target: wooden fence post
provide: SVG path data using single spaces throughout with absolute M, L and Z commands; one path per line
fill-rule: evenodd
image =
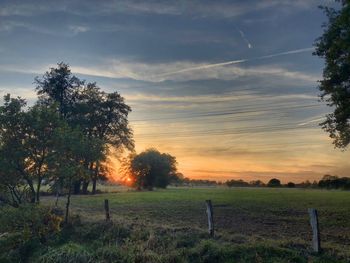
M 110 219 L 109 207 L 109 203 L 108 199 L 105 199 L 104 204 L 105 211 L 106 221 L 109 221 Z
M 208 220 L 208 228 L 209 234 L 212 238 L 214 235 L 214 226 L 213 213 L 213 209 L 211 200 L 207 200 L 205 201 L 206 203 L 206 208 L 208 209 L 206 209 Z
M 317 210 L 313 208 L 309 208 L 308 210 L 310 218 L 310 223 L 312 228 L 313 236 L 312 241 L 312 245 L 314 252 L 318 253 L 321 252 L 320 239 L 319 227 L 318 220 L 318 215 Z

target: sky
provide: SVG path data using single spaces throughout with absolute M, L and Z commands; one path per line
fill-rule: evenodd
M 283 182 L 319 179 L 325 174 L 349 175 L 349 153 L 334 148 L 327 134 L 318 125 L 331 110 L 318 97 L 317 81 L 321 79 L 324 61 L 312 55 L 314 40 L 322 34 L 322 25 L 327 19 L 318 6 L 335 4 L 325 0 L 307 0 L 185 1 L 83 0 L 39 1 L 0 0 L 0 95 L 10 94 L 27 98 L 30 105 L 36 98 L 33 81 L 35 76 L 39 76 L 62 60 L 70 65 L 73 73 L 83 80 L 94 81 L 106 92 L 118 91 L 132 108 L 130 124 L 133 129 L 137 153 L 152 147 L 177 157 L 179 171 L 188 177 L 225 181 L 229 179 L 259 180 L 266 181 L 276 176 Z

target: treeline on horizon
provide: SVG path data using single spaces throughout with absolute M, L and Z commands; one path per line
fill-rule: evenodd
M 323 176 L 321 180 L 317 181 L 316 180 L 312 181 L 307 180 L 300 183 L 289 182 L 283 185 L 280 180 L 276 178 L 273 178 L 266 183 L 260 180 L 253 180 L 248 182 L 241 179 L 234 179 L 228 180 L 224 182 L 214 180 L 196 179 L 192 179 L 182 176 L 178 176 L 177 180 L 171 183 L 172 186 L 213 186 L 242 187 L 275 187 L 298 188 L 312 188 L 333 189 L 350 190 L 350 177 L 340 177 L 333 175 L 327 175 L 329 174 Z

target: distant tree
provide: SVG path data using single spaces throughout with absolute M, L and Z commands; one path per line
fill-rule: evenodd
M 318 181 L 314 180 L 312 183 L 311 187 L 314 188 L 318 188 Z
M 313 185 L 312 184 L 309 180 L 305 180 L 307 181 L 304 181 L 299 184 L 298 183 L 298 187 L 305 188 L 309 188 Z
M 339 189 L 350 190 L 350 178 L 348 177 L 342 177 L 327 175 L 326 175 L 319 181 L 318 185 L 320 188 L 335 189 Z
M 254 181 L 250 181 L 249 184 L 250 186 L 257 187 L 262 187 L 266 185 L 260 180 L 252 180 Z
M 227 182 L 225 184 L 229 187 L 246 187 L 250 185 L 246 182 L 242 180 L 241 179 L 237 180 L 232 179 L 232 180 L 225 181 Z
M 279 179 L 274 178 L 270 180 L 267 185 L 269 187 L 280 187 L 281 185 L 281 183 Z
M 177 170 L 176 165 L 177 165 L 176 158 L 166 153 L 161 153 L 155 149 L 149 149 L 137 155 L 133 155 L 129 163 L 131 172 L 129 175 L 132 179 L 134 186 L 140 189 L 145 189 L 152 190 L 154 187 L 165 188 L 176 175 Z
M 176 186 L 182 185 L 184 184 L 185 176 L 181 173 L 172 173 L 170 177 L 170 184 L 172 184 Z
M 295 188 L 296 186 L 296 184 L 292 182 L 288 182 L 286 186 L 289 188 Z
M 185 178 L 184 180 L 188 182 L 189 185 L 194 186 L 209 186 L 213 187 L 218 185 L 218 182 L 214 180 L 197 179 L 193 179 Z
M 320 83 L 319 88 L 321 92 L 321 99 L 327 102 L 329 106 L 333 109 L 332 113 L 326 115 L 326 120 L 321 124 L 324 130 L 328 132 L 333 140 L 334 145 L 339 148 L 344 149 L 349 145 L 350 141 L 350 44 L 350 2 L 346 0 L 337 1 L 341 3 L 341 7 L 337 10 L 329 7 L 322 7 L 328 18 L 328 23 L 323 25 L 324 29 L 323 35 L 317 39 L 315 44 L 316 50 L 313 54 L 325 59 L 325 67 L 323 71 L 323 79 Z

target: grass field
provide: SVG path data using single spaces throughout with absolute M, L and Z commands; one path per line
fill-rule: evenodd
M 154 247 L 147 247 L 150 251 L 160 255 L 170 249 L 177 249 L 179 245 L 174 244 L 175 240 L 187 243 L 189 248 L 195 247 L 202 242 L 209 242 L 210 246 L 218 246 L 213 250 L 218 253 L 229 254 L 234 259 L 234 253 L 225 251 L 237 247 L 246 251 L 235 260 L 222 260 L 228 262 L 350 262 L 350 192 L 340 191 L 293 189 L 246 188 L 173 188 L 146 192 L 128 191 L 116 188 L 115 192 L 90 196 L 73 196 L 72 201 L 72 214 L 79 215 L 82 221 L 87 223 L 100 222 L 104 219 L 104 199 L 109 199 L 112 220 L 117 225 L 122 225 L 128 228 L 141 230 L 145 236 L 139 238 L 144 240 L 147 246 L 156 239 Z M 310 248 L 311 242 L 311 231 L 307 208 L 316 208 L 319 212 L 322 246 L 325 252 L 320 256 L 314 256 Z M 206 235 L 207 227 L 205 208 L 205 199 L 211 199 L 214 207 L 215 236 L 212 240 Z M 45 197 L 42 201 L 46 204 L 54 204 L 54 197 Z M 213 254 L 211 260 L 202 262 L 220 262 L 220 255 Z M 282 251 L 268 252 L 267 256 L 262 251 L 277 248 Z M 276 253 L 286 254 L 286 258 L 278 256 L 275 260 Z M 59 202 L 63 208 L 65 201 L 63 197 Z M 202 250 L 207 245 L 200 244 Z M 251 254 L 252 258 L 243 258 Z

